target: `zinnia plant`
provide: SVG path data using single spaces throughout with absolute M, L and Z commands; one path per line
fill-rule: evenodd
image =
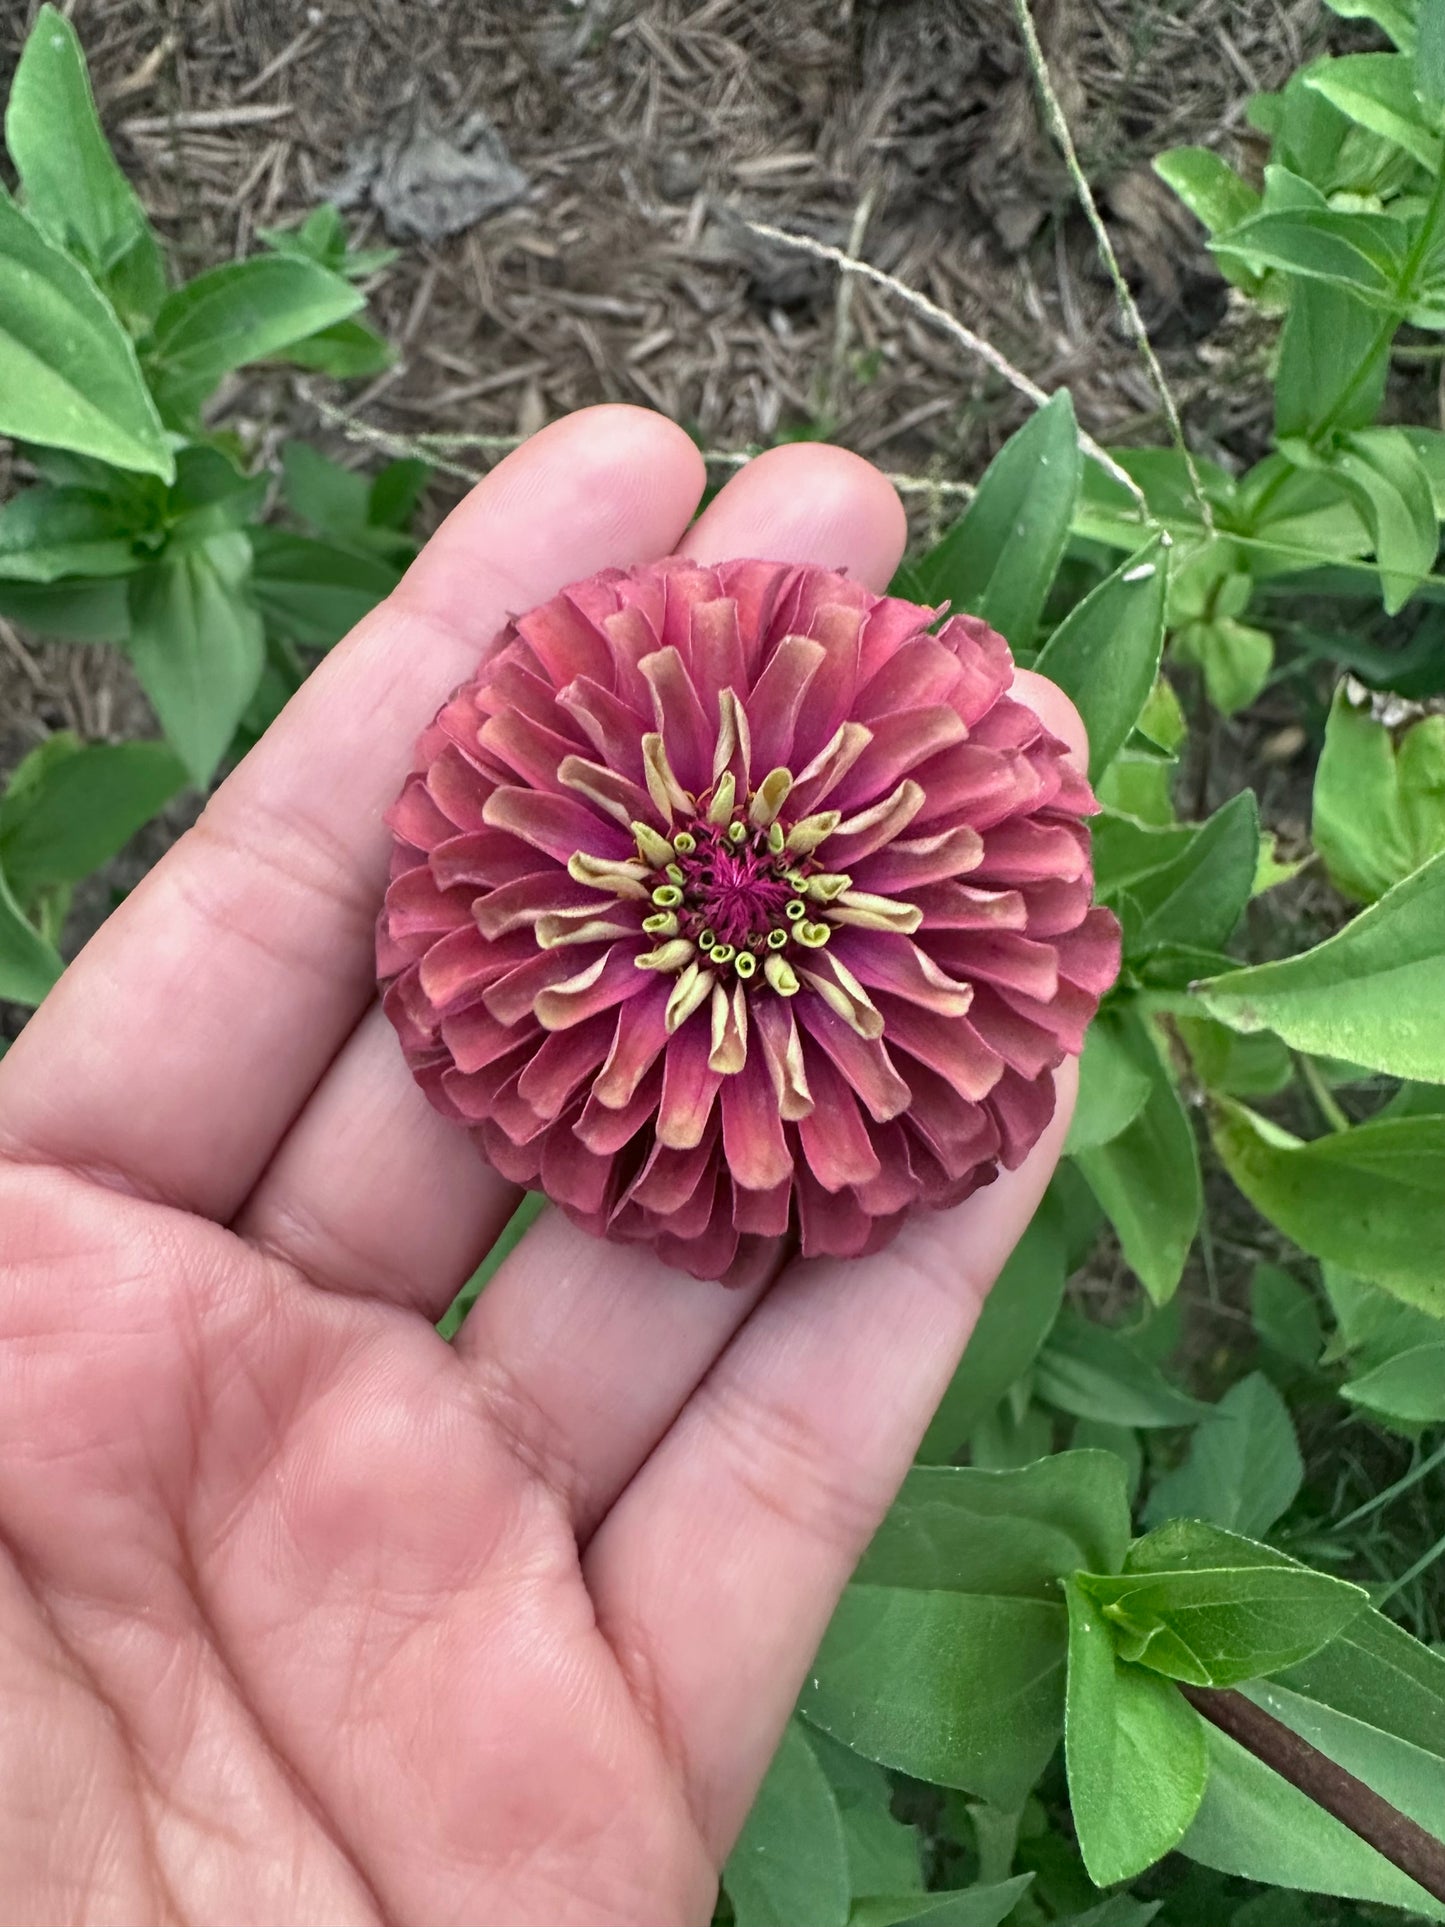
M 746 1240 L 795 1235 L 804 1254 L 858 1255 L 881 1247 L 913 1206 L 950 1206 L 1026 1156 L 1054 1110 L 1053 1069 L 1081 1048 L 1085 1028 L 1119 964 L 1115 918 L 1091 905 L 1090 790 L 1032 710 L 1008 695 L 1014 667 L 1005 641 L 980 621 L 892 599 L 822 569 L 746 560 L 708 568 L 676 560 L 597 575 L 514 620 L 421 739 L 418 764 L 388 818 L 398 841 L 378 939 L 386 1008 L 419 1083 L 508 1179 L 544 1190 L 581 1226 L 614 1239 L 645 1242 L 697 1277 L 724 1277 Z

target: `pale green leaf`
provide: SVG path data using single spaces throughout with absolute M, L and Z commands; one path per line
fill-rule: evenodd
M 1032 1875 L 1024 1874 L 1007 1881 L 965 1889 L 898 1896 L 869 1897 L 856 1902 L 849 1917 L 849 1927 L 996 1927 L 1011 1915 L 1031 1883 Z M 803 1916 L 792 1927 L 801 1927 Z
M 62 972 L 64 963 L 55 948 L 24 916 L 5 875 L 0 868 L 0 999 L 28 1006 L 38 1005 Z
M 179 407 L 194 406 L 229 371 L 251 362 L 279 354 L 292 344 L 352 314 L 365 303 L 363 295 L 346 280 L 300 255 L 268 255 L 220 265 L 203 273 L 168 296 L 157 316 L 148 360 Z
M 1368 1123 L 1309 1142 L 1296 1139 L 1235 1102 L 1218 1099 L 1210 1109 L 1214 1142 L 1233 1180 L 1263 1215 L 1310 1254 L 1372 1280 L 1406 1301 L 1441 1315 L 1445 1307 L 1445 1116 L 1426 1116 Z
M 1067 539 L 1079 485 L 1080 455 L 1072 403 L 1067 391 L 1061 389 L 1006 444 L 986 470 L 970 507 L 940 543 L 913 566 L 923 601 L 950 601 L 954 610 L 979 614 L 1017 648 L 1029 646 Z
M 0 803 L 0 863 L 18 896 L 25 901 L 45 887 L 75 884 L 111 858 L 185 783 L 185 770 L 171 750 L 159 743 L 134 742 L 75 746 L 73 752 L 48 763 L 35 783 L 20 786 L 18 779 Z
M 1078 1097 L 1065 1148 L 1068 1155 L 1099 1148 L 1116 1138 L 1137 1119 L 1150 1094 L 1153 1080 L 1149 1070 L 1136 1062 L 1127 1037 L 1121 1034 L 1120 1020 L 1113 1009 L 1102 1010 L 1087 1033 L 1081 1061 Z
M 45 584 L 73 575 L 103 578 L 128 574 L 141 566 L 144 559 L 131 540 L 133 529 L 122 507 L 110 498 L 81 487 L 37 487 L 22 490 L 0 509 L 0 579 Z
M 801 1727 L 795 1721 L 789 1725 L 723 1871 L 722 1882 L 732 1906 L 737 1927 L 797 1927 L 806 1920 L 813 1927 L 845 1927 L 849 1910 L 848 1866 L 840 1814 L 831 1786 Z
M 97 457 L 120 468 L 158 475 L 168 483 L 175 471 L 173 458 L 154 404 L 142 378 L 133 347 L 114 312 L 83 268 L 44 236 L 0 188 L 0 434 Z
M 1038 1359 L 1033 1380 L 1038 1397 L 1078 1418 L 1149 1428 L 1194 1424 L 1212 1409 L 1172 1386 L 1159 1370 L 1117 1333 L 1066 1308 Z
M 1150 1494 L 1144 1520 L 1151 1525 L 1173 1517 L 1197 1517 L 1256 1538 L 1268 1532 L 1297 1496 L 1305 1470 L 1290 1415 L 1284 1401 L 1264 1374 L 1255 1372 L 1238 1381 L 1220 1399 L 1213 1418 L 1200 1423 L 1193 1434 L 1188 1455 L 1179 1467 L 1158 1480 Z
M 1346 679 L 1335 691 L 1314 784 L 1312 837 L 1336 888 L 1359 901 L 1372 902 L 1445 848 L 1445 715 L 1410 715 L 1394 726 L 1376 718 L 1366 694 Z
M 1202 1721 L 1169 1681 L 1117 1658 L 1111 1626 L 1090 1595 L 1070 1579 L 1065 1581 L 1070 1631 L 1064 1742 L 1071 1806 L 1080 1851 L 1091 1879 L 1100 1887 L 1135 1878 L 1178 1844 L 1197 1812 L 1206 1784 L 1206 1749 Z
M 1260 1339 L 1285 1358 L 1305 1367 L 1313 1367 L 1319 1360 L 1324 1343 L 1323 1321 L 1314 1295 L 1308 1287 L 1272 1264 L 1257 1264 L 1251 1277 L 1250 1300 L 1252 1321 Z
M 1089 733 L 1091 778 L 1097 778 L 1122 747 L 1139 718 L 1155 684 L 1161 658 L 1167 587 L 1167 553 L 1156 536 L 1079 602 L 1049 638 L 1033 666 L 1058 684 L 1074 701 Z

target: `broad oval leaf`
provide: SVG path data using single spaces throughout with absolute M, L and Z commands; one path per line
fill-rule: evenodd
M 1131 1572 L 1113 1576 L 1079 1574 L 1078 1582 L 1115 1626 L 1115 1642 L 1121 1656 L 1167 1676 L 1198 1686 L 1236 1686 L 1299 1663 L 1328 1643 L 1370 1601 L 1362 1588 L 1302 1566 L 1283 1563 L 1268 1567 L 1262 1565 Z
M 137 332 L 150 321 L 166 290 L 159 247 L 135 192 L 117 164 L 98 119 L 80 43 L 72 25 L 52 4 L 40 8 L 15 70 L 5 117 L 6 141 L 24 192 L 27 213 L 51 240 L 81 258 Z
M 1365 904 L 1375 901 L 1445 848 L 1445 716 L 1427 713 L 1393 726 L 1376 718 L 1365 692 L 1346 678 L 1336 690 L 1315 775 L 1312 805 L 1312 838 L 1336 888 Z
M 61 974 L 64 966 L 58 951 L 25 917 L 3 872 L 0 868 L 0 998 L 29 1007 L 38 1005 Z
M 1031 1883 L 1033 1876 L 1025 1873 L 1003 1882 L 981 1884 L 966 1889 L 937 1891 L 899 1896 L 870 1896 L 856 1901 L 849 1915 L 849 1927 L 996 1927 L 1011 1915 Z
M 364 305 L 364 296 L 346 280 L 300 255 L 268 255 L 224 264 L 203 273 L 169 295 L 157 315 L 148 360 L 168 395 L 179 408 L 194 407 L 228 371 L 279 353 L 291 345 L 348 316 Z
M 1144 1515 L 1150 1525 L 1175 1517 L 1197 1517 L 1255 1538 L 1267 1532 L 1295 1500 L 1303 1481 L 1304 1467 L 1289 1411 L 1279 1393 L 1262 1373 L 1254 1372 L 1237 1382 L 1219 1401 L 1212 1417 L 1196 1427 L 1184 1464 L 1155 1482 Z
M 42 235 L 0 188 L 0 434 L 93 456 L 123 469 L 154 474 L 169 482 L 174 474 L 174 459 L 131 343 L 114 312 L 82 267 Z
M 133 524 L 119 502 L 84 487 L 37 487 L 24 489 L 0 509 L 0 580 L 50 584 L 69 576 L 104 578 L 132 573 L 144 563 L 132 542 Z
M 951 601 L 954 610 L 980 615 L 1018 650 L 1029 646 L 1066 542 L 1078 492 L 1081 461 L 1072 402 L 1067 391 L 1059 391 L 1010 439 L 988 467 L 966 512 L 936 547 L 914 564 L 914 584 L 927 602 Z
M 212 536 L 204 542 L 175 549 L 131 581 L 129 655 L 170 742 L 198 787 L 208 786 L 259 681 L 265 658 L 261 619 L 248 599 L 249 545 L 245 536 L 235 532 Z
M 1097 779 L 1122 747 L 1139 718 L 1153 688 L 1161 660 L 1167 592 L 1167 553 L 1160 537 L 1155 536 L 1077 604 L 1050 637 L 1033 666 L 1069 694 L 1079 711 L 1090 739 L 1090 779 Z
M 1218 1099 L 1210 1107 L 1212 1137 L 1233 1180 L 1262 1214 L 1310 1254 L 1374 1281 L 1399 1298 L 1445 1317 L 1445 1116 L 1422 1116 L 1371 1122 L 1309 1142 L 1298 1140 L 1232 1100 Z
M 1056 1598 L 1056 1580 L 1081 1566 L 1114 1572 L 1122 1563 L 1131 1533 L 1122 1462 L 1110 1452 L 1080 1451 L 1052 1455 L 1018 1470 L 995 1471 L 969 1467 L 913 1467 L 856 1571 L 857 1583 L 921 1590 L 951 1590 L 1003 1596 Z
M 1203 1722 L 1168 1680 L 1117 1658 L 1112 1630 L 1094 1600 L 1073 1581 L 1065 1580 L 1070 1632 L 1064 1741 L 1070 1801 L 1080 1851 L 1091 1879 L 1100 1887 L 1134 1878 L 1178 1845 L 1197 1812 L 1205 1787 L 1207 1757 Z
M 1116 1332 L 1066 1308 L 1037 1361 L 1033 1382 L 1037 1396 L 1064 1412 L 1083 1419 L 1148 1429 L 1193 1424 L 1212 1410 L 1171 1385 L 1156 1367 Z
M 1149 1071 L 1136 1062 L 1125 1037 L 1120 1035 L 1118 1014 L 1106 1007 L 1088 1030 L 1081 1060 L 1078 1097 L 1065 1146 L 1066 1154 L 1096 1149 L 1118 1137 L 1139 1116 L 1149 1096 L 1153 1080 Z
M 1344 1398 L 1392 1421 L 1414 1426 L 1445 1421 L 1445 1331 L 1439 1340 L 1403 1352 L 1344 1384 L 1340 1392 Z
M 798 1704 L 807 1718 L 856 1751 L 938 1785 L 964 1788 L 1000 1807 L 1011 1808 L 1023 1801 L 1059 1741 L 1063 1722 L 1066 1616 L 1062 1604 L 1042 1600 L 854 1585 L 845 1591 Z
M 790 1722 L 723 1871 L 722 1879 L 738 1927 L 793 1927 L 805 1920 L 820 1927 L 844 1927 L 848 1919 L 850 1888 L 842 1821 L 833 1790 L 799 1723 Z

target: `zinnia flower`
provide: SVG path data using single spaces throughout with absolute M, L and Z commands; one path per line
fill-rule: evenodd
M 397 842 L 378 943 L 386 1009 L 421 1088 L 508 1179 L 543 1190 L 589 1232 L 645 1244 L 698 1277 L 721 1278 L 750 1241 L 793 1234 L 805 1254 L 858 1255 L 881 1247 L 913 1206 L 950 1206 L 1026 1156 L 1054 1110 L 1052 1070 L 1081 1047 L 1086 1026 L 1118 966 L 1117 924 L 1092 902 L 1087 786 L 1032 710 L 1007 695 L 1014 667 L 1005 641 L 983 623 L 889 598 L 827 570 L 748 560 L 706 567 L 677 560 L 596 575 L 514 620 L 419 741 L 419 765 L 388 817 Z

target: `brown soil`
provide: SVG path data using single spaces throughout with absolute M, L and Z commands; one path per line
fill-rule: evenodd
M 285 429 L 347 448 L 316 416 L 317 388 L 387 434 L 518 435 L 582 403 L 620 398 L 664 409 L 711 447 L 740 450 L 795 433 L 827 433 L 897 472 L 974 477 L 1028 405 L 884 292 L 855 282 L 842 302 L 834 270 L 760 242 L 743 225 L 750 216 L 853 247 L 953 311 L 1046 387 L 1070 386 L 1083 423 L 1100 439 L 1159 440 L 1158 408 L 1039 116 L 1008 0 L 330 0 L 81 0 L 70 9 L 86 46 L 105 126 L 183 274 L 254 249 L 256 228 L 299 220 L 344 175 L 360 144 L 423 118 L 445 131 L 484 113 L 530 183 L 524 199 L 438 244 L 410 243 L 373 292 L 373 316 L 402 353 L 386 375 L 342 390 L 267 371 L 234 381 L 218 410 L 265 458 Z M 1148 169 L 1163 147 L 1201 141 L 1249 158 L 1248 94 L 1275 85 L 1322 41 L 1318 0 L 1039 0 L 1038 23 L 1080 150 L 1197 444 L 1207 451 L 1257 452 L 1266 422 L 1263 383 L 1240 377 L 1264 352 L 1259 326 L 1232 308 L 1191 223 Z M 115 651 L 36 644 L 0 621 L 0 776 L 53 727 L 94 737 L 150 733 L 150 714 Z M 77 920 L 91 926 L 174 832 L 159 824 Z M 33 18 L 34 0 L 0 0 L 0 88 Z M 384 240 L 377 214 L 349 216 L 359 245 Z M 461 484 L 442 479 L 430 501 L 436 514 Z

